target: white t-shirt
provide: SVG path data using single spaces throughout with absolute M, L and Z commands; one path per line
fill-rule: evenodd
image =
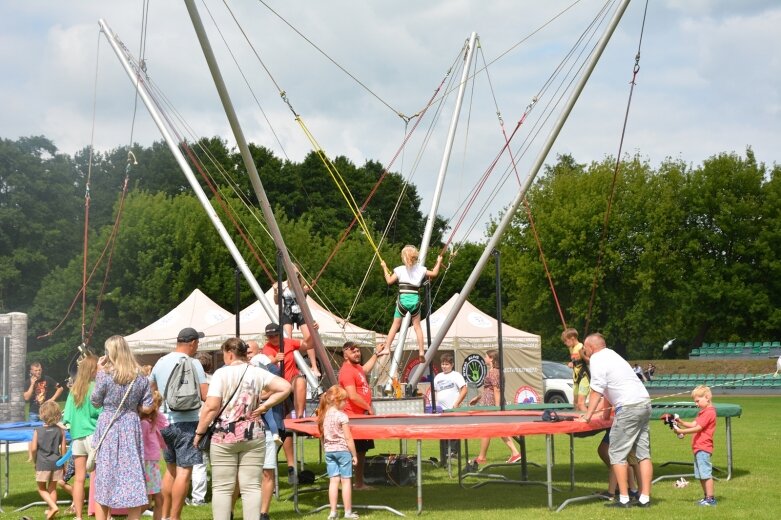
M 591 376 L 590 385 L 591 389 L 603 394 L 615 407 L 644 402 L 650 399 L 648 392 L 631 367 L 619 354 L 609 348 L 605 348 L 591 355 L 589 363 Z
M 249 360 L 250 364 L 256 367 L 265 368 L 265 366 L 271 364 L 272 360 L 269 357 L 262 353 L 258 353 Z
M 406 265 L 397 266 L 393 271 L 398 278 L 398 282 L 401 283 L 411 284 L 419 287 L 423 283 L 427 270 L 424 265 L 416 264 L 411 268 L 407 268 Z
M 219 438 L 215 440 L 216 432 L 212 442 L 225 443 L 239 442 L 243 440 L 264 438 L 263 429 L 259 420 L 253 420 L 249 418 L 250 413 L 261 404 L 260 396 L 274 376 L 266 370 L 243 363 L 223 366 L 214 373 L 206 397 L 220 397 L 225 408 L 220 417 L 220 423 L 224 425 L 233 423 L 233 429 L 228 432 L 220 433 Z
M 461 388 L 465 387 L 466 383 L 461 373 L 452 371 L 446 374 L 443 372 L 437 374 L 434 379 L 435 398 L 436 404 L 444 410 L 452 409 L 459 396 Z

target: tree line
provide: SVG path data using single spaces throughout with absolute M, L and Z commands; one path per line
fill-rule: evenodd
M 664 341 L 676 337 L 677 356 L 704 340 L 781 338 L 781 310 L 777 288 L 781 249 L 779 166 L 767 167 L 748 149 L 745 156 L 722 152 L 694 166 L 670 159 L 655 167 L 635 156 L 622 159 L 605 240 L 600 239 L 615 165 L 612 158 L 581 165 L 571 156 L 560 157 L 538 177 L 527 197 L 567 325 L 604 332 L 612 345 L 633 358 L 657 356 Z M 116 214 L 122 180 L 129 174 L 129 189 L 92 340 L 97 346 L 111 333 L 129 334 L 160 317 L 198 287 L 228 310 L 234 307 L 235 266 L 164 143 L 132 147 L 138 163 L 128 168 L 127 147 L 90 155 L 87 148 L 69 157 L 43 136 L 0 141 L 0 312 L 20 311 L 29 314 L 29 355 L 51 363 L 66 359 L 81 340 L 80 304 L 52 337 L 36 338 L 59 323 L 82 284 L 83 232 L 86 176 L 91 176 L 87 264 L 94 265 L 106 245 Z M 352 216 L 315 153 L 298 162 L 280 159 L 263 146 L 251 145 L 252 153 L 289 249 L 310 279 L 321 269 Z M 558 339 L 562 326 L 526 214 L 519 211 L 501 243 L 503 317 L 508 324 L 543 336 L 543 357 L 560 360 L 565 352 Z M 317 284 L 315 298 L 337 314 L 361 326 L 383 332 L 390 324 L 395 291 L 386 287 L 378 265 L 373 266 L 359 299 L 354 301 L 374 254 L 358 230 L 349 235 Z M 398 265 L 398 250 L 406 243 L 419 244 L 426 222 L 415 185 L 404 188 L 397 219 L 391 219 L 405 179 L 391 171 L 363 214 L 377 238 L 392 223 L 382 254 L 389 264 Z M 213 171 L 216 163 L 230 178 L 212 172 L 215 185 L 226 204 L 236 209 L 262 258 L 274 268 L 275 247 L 259 222 L 249 217 L 241 198 L 258 207 L 238 153 L 217 137 L 189 145 Z M 461 243 L 456 256 L 446 256 L 445 269 L 433 286 L 435 309 L 461 288 L 482 250 L 482 243 Z M 360 204 L 385 169 L 378 161 L 368 161 L 359 167 L 343 156 L 333 159 Z M 495 316 L 495 273 L 487 268 L 469 299 L 485 312 Z M 88 289 L 88 327 L 92 320 L 107 262 L 102 263 Z M 264 289 L 272 283 L 235 231 L 231 233 Z M 430 258 L 447 231 L 448 222 L 437 219 Z M 255 299 L 246 284 L 241 285 L 242 308 Z M 600 260 L 593 309 L 588 310 L 598 256 Z M 217 208 L 227 228 L 231 228 L 222 208 Z

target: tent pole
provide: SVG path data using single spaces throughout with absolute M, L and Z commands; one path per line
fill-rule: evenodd
M 474 287 L 492 252 L 499 244 L 502 234 L 510 225 L 529 188 L 537 175 L 569 115 L 591 75 L 605 48 L 631 0 L 623 0 L 619 6 L 588 61 L 581 77 L 571 93 L 563 110 L 548 136 L 545 144 L 536 159 L 530 171 L 512 204 L 508 207 L 487 244 L 481 256 L 460 293 L 457 300 L 442 324 L 440 329 L 431 346 L 425 354 L 426 362 L 430 362 L 458 313 Z M 416 386 L 423 374 L 423 364 L 417 366 L 411 375 L 408 384 Z
M 501 289 L 500 266 L 500 252 L 497 248 L 492 251 L 495 261 L 495 274 L 496 278 L 495 287 L 496 306 L 497 336 L 499 367 L 500 403 L 500 410 L 504 412 L 506 408 L 505 387 L 504 362 L 503 340 L 502 331 L 502 308 Z
M 320 359 L 326 379 L 332 384 L 336 384 L 337 380 L 323 345 L 307 303 L 306 296 L 300 283 L 261 181 L 255 164 L 219 68 L 194 0 L 185 0 L 186 6 L 210 70 L 239 149 L 254 191 L 257 198 L 269 231 L 278 250 L 280 251 L 287 276 L 288 284 L 295 294 L 297 302 L 301 309 L 304 320 L 310 331 L 310 340 L 313 344 L 316 355 Z M 271 311 L 269 317 L 271 321 L 278 320 L 277 316 Z

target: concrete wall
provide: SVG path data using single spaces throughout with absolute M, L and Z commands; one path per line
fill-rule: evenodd
M 25 402 L 23 398 L 24 384 L 27 372 L 26 354 L 27 350 L 27 315 L 23 313 L 12 313 L 8 314 L 0 314 L 0 423 L 26 420 L 24 414 Z

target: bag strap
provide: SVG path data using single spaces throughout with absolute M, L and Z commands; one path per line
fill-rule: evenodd
M 137 376 L 130 384 L 123 397 L 109 424 L 100 439 L 99 442 L 95 448 L 96 453 L 98 451 L 111 427 L 114 423 L 126 400 L 134 384 L 137 379 Z
M 233 391 L 231 395 L 228 400 L 226 400 L 219 413 L 215 417 L 210 424 L 208 428 L 211 429 L 215 426 L 217 422 L 233 398 L 240 387 L 244 377 L 250 365 L 248 362 L 236 387 Z

